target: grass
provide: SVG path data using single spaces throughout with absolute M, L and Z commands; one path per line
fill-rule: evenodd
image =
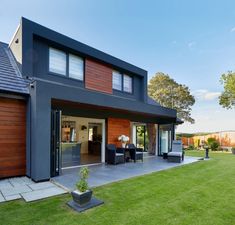
M 220 153 L 211 153 L 212 160 L 198 162 L 193 164 L 167 170 L 107 185 L 94 189 L 95 196 L 105 201 L 104 205 L 79 214 L 70 209 L 66 204 L 70 199 L 70 194 L 30 203 L 26 203 L 22 200 L 19 200 L 6 203 L 0 203 L 0 224 L 18 224 L 22 225 L 31 224 L 40 224 L 44 225 L 49 224 L 79 224 L 122 225 L 130 224 L 139 225 L 168 225 L 202 225 L 235 225 L 235 155 Z M 188 151 L 187 154 L 197 156 L 202 155 L 205 153 L 193 151 Z

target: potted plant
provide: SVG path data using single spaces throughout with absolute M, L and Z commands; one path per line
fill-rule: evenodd
M 122 135 L 118 137 L 118 140 L 121 141 L 123 149 L 124 148 L 125 148 L 127 142 L 129 141 L 129 137 L 125 135 Z
M 89 171 L 88 167 L 84 167 L 80 170 L 79 174 L 80 176 L 80 180 L 76 183 L 77 190 L 72 191 L 71 194 L 75 203 L 76 203 L 80 206 L 83 206 L 89 203 L 91 199 L 92 195 L 92 190 L 89 190 L 88 184 L 87 180 L 89 175 Z
M 232 147 L 231 152 L 232 150 L 232 154 L 235 154 L 235 147 Z

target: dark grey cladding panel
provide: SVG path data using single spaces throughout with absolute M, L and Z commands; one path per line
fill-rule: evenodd
M 53 99 L 58 99 L 75 102 L 87 104 L 104 107 L 107 107 L 115 109 L 124 110 L 137 113 L 147 114 L 157 117 L 172 118 L 176 119 L 176 111 L 168 108 L 163 107 L 156 105 L 146 104 L 146 103 L 134 100 L 123 98 L 120 97 L 88 90 L 77 87 L 70 86 L 66 86 L 62 84 L 57 83 L 57 84 L 50 82 L 39 80 L 37 80 L 36 83 L 37 88 L 40 90 L 40 95 L 37 97 L 44 97 L 42 93 L 45 93 L 46 96 Z
M 28 94 L 29 93 L 28 88 L 28 81 L 22 77 L 16 65 L 16 63 L 12 54 L 6 43 L 4 43 L 0 42 L 0 91 L 11 92 L 17 93 Z

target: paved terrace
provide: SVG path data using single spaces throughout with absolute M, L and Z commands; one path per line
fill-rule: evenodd
M 62 175 L 54 178 L 51 181 L 35 183 L 30 179 L 26 177 L 19 177 L 0 180 L 0 202 L 4 202 L 19 199 L 23 199 L 27 202 L 29 202 L 49 197 L 63 194 L 75 189 L 75 185 L 78 179 L 78 173 L 81 168 L 75 168 L 63 170 Z M 90 166 L 90 177 L 88 181 L 90 187 L 94 187 L 129 178 L 163 170 L 196 162 L 201 158 L 195 157 L 185 157 L 184 162 L 180 163 L 168 163 L 167 160 L 163 160 L 161 157 L 153 156 L 145 158 L 143 164 L 141 161 L 134 163 L 133 162 L 129 163 L 114 165 L 99 164 L 99 165 Z
M 112 182 L 119 181 L 125 179 L 150 173 L 159 171 L 192 163 L 196 162 L 202 158 L 194 157 L 190 157 L 186 156 L 184 161 L 181 163 L 169 163 L 161 157 L 152 156 L 150 157 L 144 158 L 144 162 L 139 161 L 135 163 L 132 162 L 123 164 L 113 165 L 102 164 L 98 165 L 90 166 L 90 176 L 88 182 L 90 187 L 95 187 L 107 184 Z M 62 171 L 62 176 L 54 177 L 52 180 L 59 185 L 69 190 L 70 191 L 75 189 L 75 185 L 78 179 L 78 173 L 80 169 L 78 168 L 73 168 L 71 169 L 66 169 Z
M 0 180 L 0 202 L 4 202 L 23 198 L 26 202 L 29 202 L 45 198 L 62 194 L 66 193 L 67 191 L 51 182 L 42 182 L 36 183 L 34 182 L 30 179 L 26 177 L 15 177 L 17 178 L 12 178 Z

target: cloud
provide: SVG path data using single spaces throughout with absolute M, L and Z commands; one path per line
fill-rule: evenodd
M 235 27 L 234 27 L 232 28 L 231 28 L 230 32 L 235 32 Z
M 190 42 L 187 44 L 189 48 L 191 48 L 196 45 L 196 42 L 192 41 L 193 42 Z
M 193 92 L 193 93 L 195 97 L 199 100 L 207 101 L 211 101 L 217 99 L 220 95 L 222 93 L 218 92 L 212 92 L 208 90 L 200 89 Z

